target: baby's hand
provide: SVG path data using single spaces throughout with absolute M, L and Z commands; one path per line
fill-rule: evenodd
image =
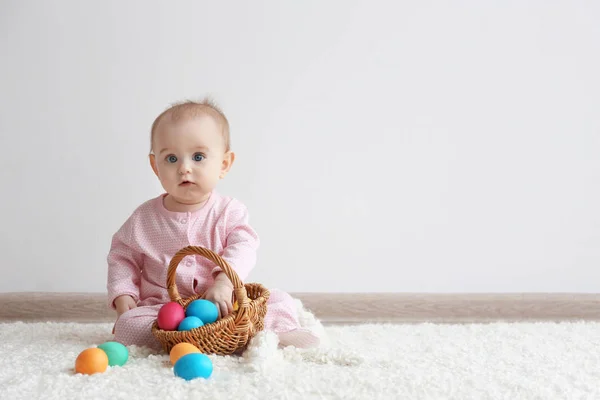
M 117 297 L 114 302 L 116 308 L 117 314 L 117 319 L 124 313 L 129 310 L 137 307 L 136 303 L 132 297 L 128 295 L 124 295 Z
M 215 284 L 206 291 L 203 296 L 206 300 L 212 301 L 216 305 L 219 312 L 219 319 L 223 318 L 233 311 L 232 298 L 233 289 L 231 285 L 226 282 L 215 281 Z
M 121 295 L 114 300 L 115 305 L 117 313 L 117 321 L 120 316 L 124 313 L 129 310 L 137 307 L 135 300 L 131 296 L 127 295 Z M 116 322 L 113 327 L 112 332 L 114 335 L 115 331 Z

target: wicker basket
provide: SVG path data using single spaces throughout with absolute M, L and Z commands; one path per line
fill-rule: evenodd
M 185 308 L 193 301 L 202 297 L 202 295 L 197 295 L 184 299 L 180 297 L 176 284 L 176 269 L 181 260 L 188 255 L 200 255 L 212 261 L 221 268 L 233 284 L 234 290 L 234 296 L 238 303 L 238 310 L 213 323 L 186 331 L 168 331 L 160 329 L 156 320 L 152 327 L 152 332 L 162 345 L 164 349 L 168 354 L 174 345 L 184 342 L 193 344 L 206 354 L 215 354 L 224 355 L 237 353 L 246 348 L 250 339 L 264 327 L 264 319 L 267 309 L 267 301 L 269 297 L 269 290 L 257 283 L 243 284 L 236 273 L 225 260 L 211 250 L 195 246 L 187 246 L 176 253 L 170 263 L 167 274 L 167 288 L 171 300 L 180 304 Z

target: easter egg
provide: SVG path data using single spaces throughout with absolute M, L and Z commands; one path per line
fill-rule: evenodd
M 189 381 L 198 378 L 209 378 L 213 371 L 213 364 L 209 357 L 201 353 L 191 353 L 185 355 L 178 359 L 174 366 L 174 375 Z
M 176 330 L 181 322 L 185 317 L 185 312 L 183 308 L 179 303 L 175 302 L 170 302 L 163 305 L 160 309 L 158 313 L 157 318 L 158 327 L 163 330 L 170 330 L 168 331 Z
M 200 318 L 194 316 L 191 316 L 187 317 L 180 323 L 178 327 L 178 331 L 186 331 L 203 326 L 204 324 Z
M 96 373 L 100 373 L 105 372 L 108 366 L 108 356 L 102 349 L 98 348 L 88 348 L 80 353 L 76 359 L 75 364 L 75 369 L 76 373 L 91 375 Z
M 237 311 L 239 308 L 238 302 L 236 300 L 233 305 L 233 311 Z
M 181 357 L 182 357 L 188 354 L 193 353 L 200 353 L 200 350 L 195 346 L 189 343 L 179 343 L 174 346 L 173 347 L 170 352 L 170 361 L 173 366 Z
M 218 317 L 218 310 L 216 305 L 212 302 L 208 300 L 202 299 L 198 299 L 191 302 L 188 306 L 186 310 L 186 316 L 193 316 L 197 317 L 202 320 L 204 324 L 208 324 L 212 323 L 216 321 Z
M 122 344 L 118 342 L 112 341 L 108 341 L 98 346 L 98 348 L 102 349 L 106 354 L 108 358 L 108 366 L 123 366 L 127 362 L 129 353 L 127 347 Z

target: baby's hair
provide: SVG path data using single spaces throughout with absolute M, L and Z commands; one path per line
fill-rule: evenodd
M 153 140 L 157 126 L 161 120 L 168 115 L 173 123 L 184 118 L 191 118 L 203 115 L 208 115 L 214 118 L 221 128 L 226 152 L 230 150 L 230 134 L 229 123 L 223 112 L 215 103 L 211 98 L 205 98 L 199 101 L 195 101 L 189 100 L 172 104 L 169 108 L 162 112 L 154 121 L 151 128 L 151 152 L 152 150 Z

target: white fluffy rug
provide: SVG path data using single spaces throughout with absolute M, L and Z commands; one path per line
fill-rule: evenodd
M 214 363 L 214 374 L 207 380 L 186 381 L 175 377 L 167 355 L 151 355 L 146 349 L 131 347 L 129 360 L 125 366 L 109 368 L 105 373 L 91 376 L 75 375 L 72 368 L 79 351 L 111 339 L 112 324 L 42 323 L 0 323 L 0 399 L 145 399 L 436 399 L 600 399 L 600 323 L 542 323 L 445 325 L 441 324 L 389 325 L 379 324 L 325 327 L 330 340 L 327 347 L 313 350 L 277 349 L 277 338 L 272 333 L 261 333 L 243 357 L 211 357 Z

